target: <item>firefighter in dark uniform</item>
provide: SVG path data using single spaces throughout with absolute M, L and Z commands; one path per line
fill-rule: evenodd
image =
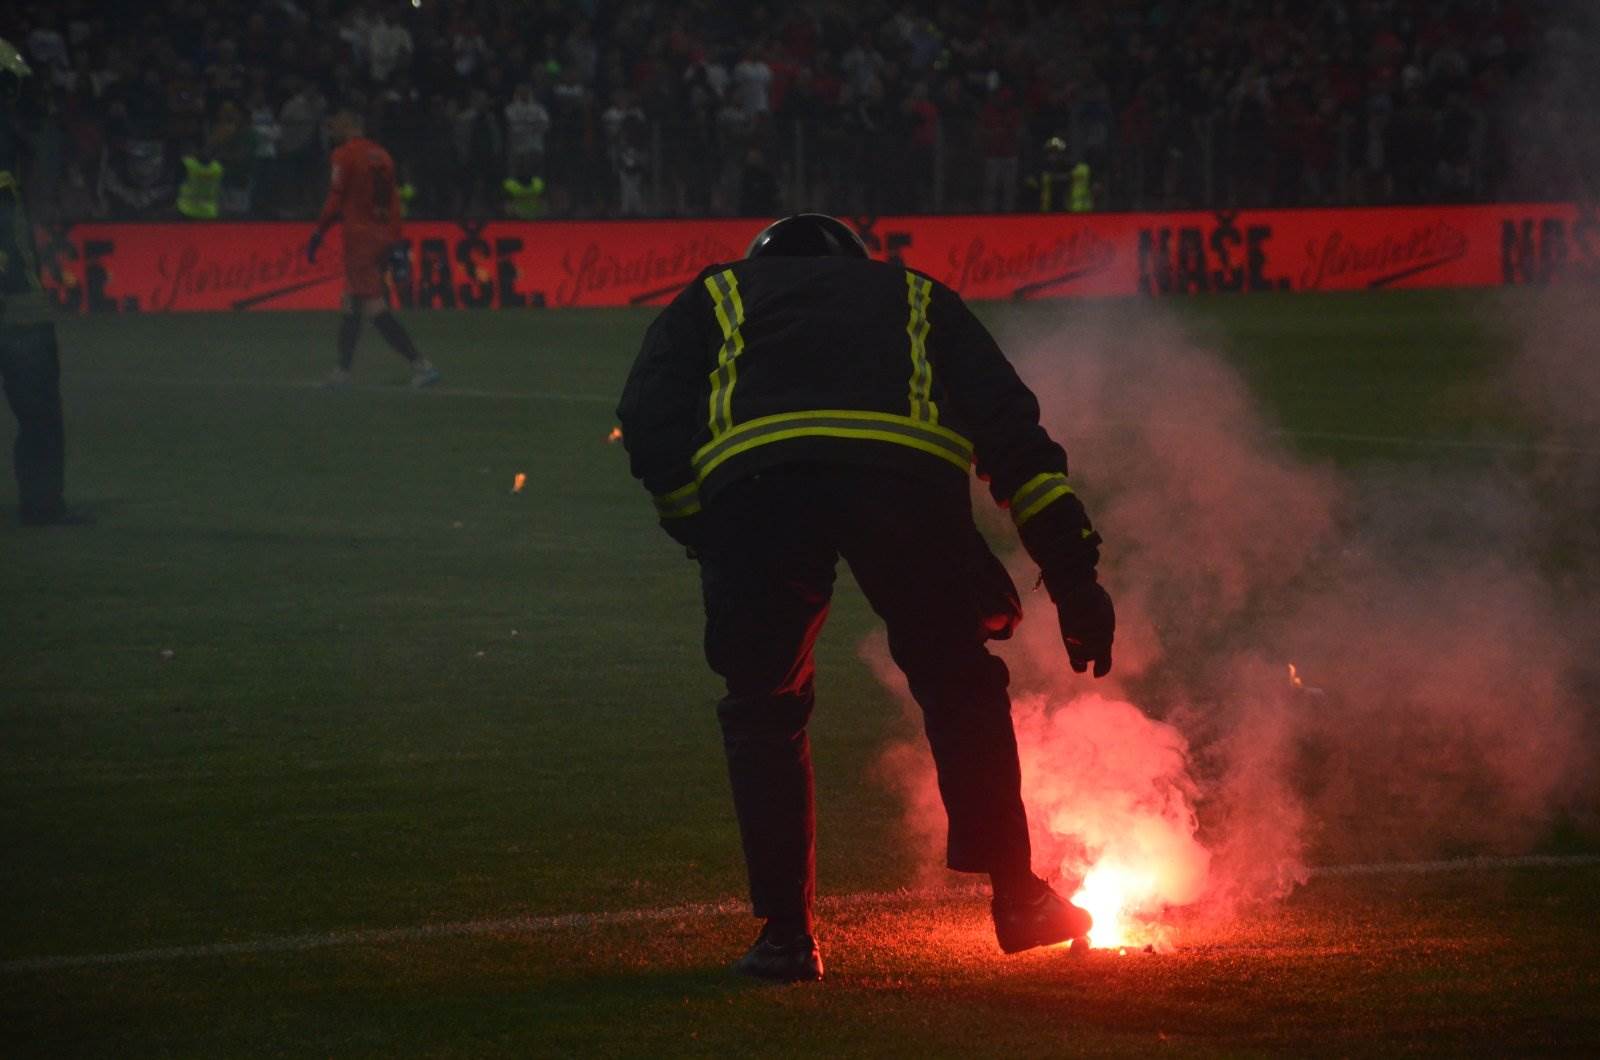
M 49 299 L 39 280 L 31 229 L 22 200 L 23 167 L 16 110 L 23 80 L 31 71 L 13 45 L 0 39 L 0 154 L 0 379 L 18 427 L 13 454 L 21 523 L 30 526 L 74 524 L 87 521 L 66 508 L 63 499 L 64 465 L 64 430 L 59 381 L 59 362 Z
M 744 260 L 708 268 L 663 311 L 648 330 L 618 409 L 633 473 L 653 495 L 661 524 L 699 560 L 706 616 L 705 653 L 728 690 L 718 709 L 755 913 L 766 922 L 754 946 L 735 966 L 740 972 L 780 980 L 821 979 L 822 965 L 812 931 L 814 828 L 812 773 L 806 727 L 813 705 L 813 646 L 827 613 L 838 558 L 842 556 L 888 631 L 890 650 L 922 710 L 948 820 L 948 865 L 956 871 L 990 874 L 997 939 L 1006 953 L 1083 936 L 1091 926 L 1087 913 L 1061 898 L 1033 874 L 1005 665 L 986 649 L 986 639 L 1009 636 L 1021 613 L 1015 586 L 976 530 L 967 483 L 973 460 L 1044 573 L 1073 668 L 1101 676 L 1110 670 L 1114 617 L 1111 599 L 1095 580 L 1099 539 L 1066 478 L 1066 454 L 1040 427 L 1038 404 L 985 329 L 952 290 L 913 270 L 870 259 L 856 232 L 831 216 L 803 214 L 779 220 L 757 236 Z

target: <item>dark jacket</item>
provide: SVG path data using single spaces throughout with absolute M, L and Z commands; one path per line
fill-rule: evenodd
M 839 257 L 767 257 L 713 266 L 700 273 L 652 323 L 627 382 L 618 412 L 634 475 L 650 490 L 664 525 L 676 537 L 726 485 L 767 468 L 796 462 L 834 462 L 872 466 L 945 481 L 967 474 L 974 461 L 997 502 L 1008 507 L 1036 559 L 1041 538 L 1063 538 L 1062 546 L 1079 550 L 1092 534 L 1066 479 L 1066 454 L 1039 425 L 1039 405 L 987 331 L 953 291 L 919 272 L 885 262 Z
M 49 319 L 49 302 L 41 283 L 35 254 L 34 235 L 22 198 L 23 166 L 21 136 L 14 124 L 15 116 L 0 111 L 0 327 L 29 326 Z

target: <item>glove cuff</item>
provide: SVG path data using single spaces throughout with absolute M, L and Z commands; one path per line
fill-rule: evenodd
M 1021 528 L 1020 536 L 1030 555 L 1040 568 L 1046 585 L 1054 599 L 1080 585 L 1094 580 L 1099 556 L 1100 535 L 1095 532 L 1081 503 L 1075 495 L 1067 495 L 1053 502 Z
M 1062 600 L 1080 591 L 1086 586 L 1096 584 L 1099 579 L 1093 562 L 1086 562 L 1075 565 L 1062 567 L 1049 571 L 1041 571 L 1042 581 L 1053 602 L 1059 605 Z

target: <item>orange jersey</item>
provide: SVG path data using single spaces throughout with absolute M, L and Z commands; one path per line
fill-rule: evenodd
M 330 190 L 318 221 L 318 229 L 325 229 L 341 219 L 347 236 L 354 229 L 390 242 L 399 240 L 401 209 L 393 161 L 388 152 L 371 140 L 357 137 L 345 142 L 333 152 Z

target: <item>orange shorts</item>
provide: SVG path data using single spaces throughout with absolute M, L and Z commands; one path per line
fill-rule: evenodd
M 346 278 L 345 293 L 354 298 L 384 298 L 389 294 L 385 276 L 386 268 L 385 258 L 393 241 L 386 233 L 348 229 L 344 232 L 344 263 Z

